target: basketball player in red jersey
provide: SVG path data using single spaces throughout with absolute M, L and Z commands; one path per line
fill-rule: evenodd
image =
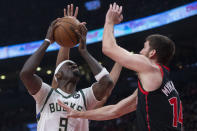
M 95 120 L 107 120 L 111 119 L 116 118 L 123 115 L 136 109 L 136 114 L 138 127 L 139 131 L 181 131 L 183 121 L 181 100 L 177 91 L 175 88 L 173 83 L 169 76 L 169 69 L 164 65 L 167 65 L 173 56 L 175 52 L 175 47 L 174 42 L 167 37 L 162 35 L 156 34 L 148 36 L 144 44 L 144 48 L 140 52 L 140 54 L 132 54 L 126 50 L 117 45 L 113 32 L 114 32 L 114 25 L 118 24 L 122 21 L 123 17 L 122 12 L 122 7 L 115 3 L 111 5 L 106 15 L 106 19 L 104 29 L 102 49 L 104 54 L 106 55 L 123 66 L 129 69 L 137 72 L 139 80 L 138 83 L 138 91 L 136 91 L 130 96 L 124 99 L 115 105 L 111 105 L 107 106 L 94 110 L 83 112 L 78 112 L 69 108 L 59 101 L 59 104 L 65 108 L 69 113 L 67 117 L 77 117 L 90 119 Z M 137 105 L 136 102 L 136 97 L 137 99 Z

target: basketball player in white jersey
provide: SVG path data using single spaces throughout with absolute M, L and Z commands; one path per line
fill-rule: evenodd
M 86 48 L 86 38 L 87 30 L 84 24 L 85 23 L 81 23 L 81 30 L 75 32 L 80 36 L 80 40 L 79 51 L 82 56 L 86 61 L 90 67 L 97 81 L 96 83 L 92 84 L 92 86 L 78 91 L 76 93 L 76 86 L 79 80 L 80 76 L 79 70 L 77 66 L 73 61 L 69 60 L 65 60 L 60 63 L 57 67 L 55 71 L 55 76 L 57 89 L 55 89 L 43 82 L 41 78 L 35 74 L 36 70 L 40 63 L 44 55 L 46 50 L 50 44 L 54 42 L 53 39 L 53 31 L 58 20 L 54 20 L 48 30 L 45 41 L 43 43 L 35 53 L 27 60 L 22 69 L 20 73 L 20 77 L 27 89 L 29 93 L 33 96 L 36 101 L 36 108 L 38 123 L 38 131 L 89 131 L 88 120 L 79 118 L 78 119 L 68 118 L 70 119 L 65 118 L 66 111 L 62 107 L 58 105 L 57 100 L 60 100 L 72 108 L 79 111 L 83 111 L 93 109 L 99 101 L 101 101 L 105 98 L 110 95 L 111 91 L 114 87 L 113 82 L 107 70 L 98 63 L 89 53 Z M 116 64 L 120 70 L 121 70 L 121 66 Z M 69 7 L 68 10 L 72 10 L 74 9 Z M 66 50 L 69 52 L 69 49 Z M 72 15 L 72 13 L 69 14 Z

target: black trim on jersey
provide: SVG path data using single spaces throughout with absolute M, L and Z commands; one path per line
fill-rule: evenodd
M 75 92 L 67 96 L 65 96 L 62 94 L 56 89 L 54 90 L 63 97 L 65 98 L 69 98 L 73 96 L 75 94 L 77 93 Z
M 84 92 L 81 90 L 78 91 L 82 94 L 82 95 L 84 102 L 85 108 L 87 111 L 86 101 Z
M 43 106 L 40 111 L 36 116 L 37 121 L 39 121 L 41 112 L 42 112 L 47 102 L 53 91 L 53 88 L 51 88 L 50 92 L 49 92 L 43 105 Z

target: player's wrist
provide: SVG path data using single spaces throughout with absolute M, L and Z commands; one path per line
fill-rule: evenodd
M 113 21 L 106 20 L 105 23 L 105 25 L 112 25 L 113 27 L 114 23 Z
M 96 76 L 95 74 L 95 79 L 98 81 L 103 77 L 106 75 L 109 75 L 109 72 L 105 69 L 107 68 L 102 68 L 102 69 Z
M 44 41 L 50 44 L 52 44 L 52 41 L 50 39 L 46 38 L 45 37 Z

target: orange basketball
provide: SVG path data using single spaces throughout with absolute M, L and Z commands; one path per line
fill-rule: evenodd
M 76 29 L 78 30 L 80 22 L 76 19 L 72 17 L 66 16 L 68 17 L 65 17 L 61 18 L 59 22 L 58 21 L 58 26 L 55 28 L 54 33 L 54 39 L 60 46 L 69 47 L 70 47 L 70 48 L 75 46 L 75 45 L 79 43 L 79 37 L 76 33 L 75 31 Z

